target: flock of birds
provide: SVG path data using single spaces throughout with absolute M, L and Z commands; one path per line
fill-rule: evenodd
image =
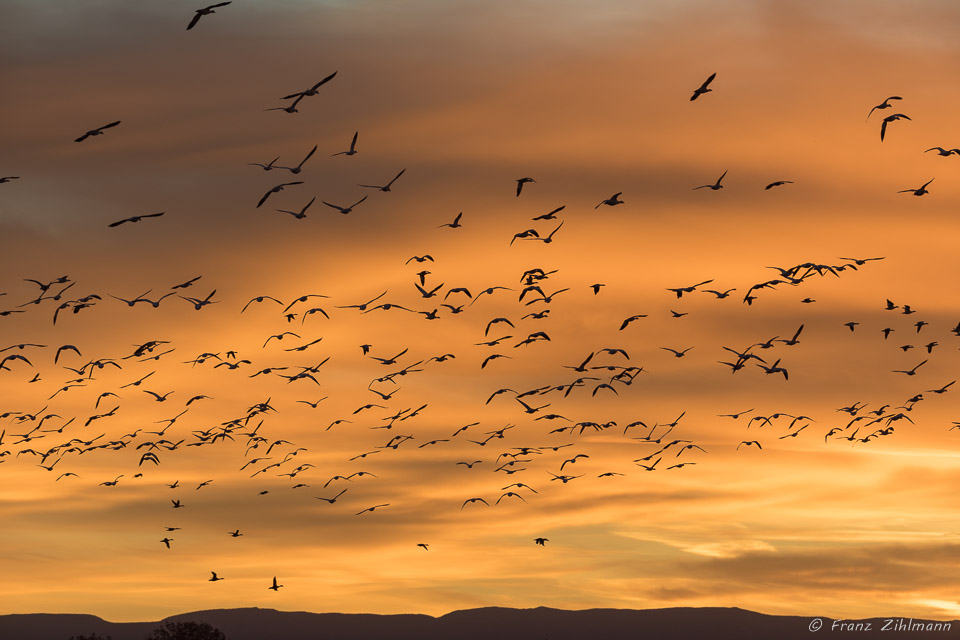
M 151 337 L 122 354 L 92 353 L 93 345 L 48 344 L 27 340 L 0 348 L 0 379 L 7 390 L 17 383 L 49 386 L 48 403 L 40 407 L 19 407 L 16 394 L 6 394 L 0 412 L 0 462 L 28 461 L 59 481 L 80 477 L 69 466 L 92 452 L 142 451 L 134 466 L 96 484 L 108 490 L 126 479 L 161 471 L 165 459 L 188 447 L 239 446 L 243 472 L 251 478 L 284 477 L 298 490 L 322 483 L 325 493 L 311 498 L 332 505 L 343 503 L 353 481 L 380 475 L 352 467 L 326 478 L 309 458 L 312 450 L 269 431 L 268 418 L 288 408 L 274 402 L 275 380 L 285 389 L 319 389 L 332 358 L 312 357 L 324 339 L 306 321 L 317 318 L 354 323 L 373 312 L 416 314 L 429 322 L 482 315 L 482 300 L 516 295 L 520 316 L 484 318 L 472 347 L 484 349 L 475 366 L 494 381 L 500 360 L 521 359 L 531 345 L 554 342 L 540 322 L 549 319 L 555 299 L 602 294 L 605 283 L 551 285 L 558 271 L 534 267 L 519 274 L 519 286 L 453 287 L 428 281 L 430 270 L 417 271 L 402 305 L 388 300 L 387 288 L 363 302 L 335 301 L 318 292 L 287 299 L 261 293 L 237 306 L 238 316 L 272 306 L 281 332 L 256 338 L 271 359 L 282 353 L 291 359 L 280 366 L 241 349 L 214 349 L 175 362 L 176 343 Z M 357 344 L 356 358 L 385 369 L 370 380 L 352 415 L 333 418 L 320 433 L 366 421 L 370 429 L 402 431 L 343 461 L 344 465 L 386 457 L 407 449 L 442 448 L 450 442 L 497 453 L 448 463 L 472 474 L 489 467 L 495 490 L 489 495 L 464 495 L 458 511 L 531 501 L 542 491 L 513 477 L 532 480 L 537 461 L 551 467 L 541 479 L 564 486 L 588 475 L 571 471 L 592 458 L 579 436 L 609 433 L 631 438 L 642 453 L 631 461 L 638 471 L 675 471 L 703 463 L 709 453 L 706 443 L 682 437 L 684 412 L 667 422 L 639 418 L 628 423 L 571 418 L 550 407 L 575 393 L 599 402 L 623 393 L 649 371 L 633 361 L 624 346 L 590 346 L 553 381 L 517 389 L 502 387 L 484 394 L 486 405 L 501 401 L 517 412 L 517 422 L 485 429 L 478 421 L 457 427 L 445 437 L 425 439 L 410 422 L 430 409 L 430 403 L 397 404 L 405 377 L 431 372 L 450 360 L 470 357 L 466 352 L 413 353 Z M 0 292 L 0 316 L 43 313 L 34 330 L 54 335 L 69 317 L 106 305 L 160 309 L 185 302 L 197 312 L 230 299 L 218 297 L 219 286 L 202 287 L 199 275 L 155 293 L 155 286 L 133 297 L 93 291 L 76 294 L 77 281 L 67 276 L 22 279 L 35 290 L 18 301 Z M 955 380 L 931 389 L 917 389 L 876 407 L 860 402 L 838 408 L 846 423 L 826 427 L 810 416 L 777 412 L 762 416 L 753 408 L 716 416 L 755 428 L 771 427 L 780 442 L 820 429 L 825 442 L 836 439 L 862 445 L 894 434 L 894 423 L 912 422 L 911 413 L 919 402 L 949 392 Z M 845 277 L 886 258 L 869 256 L 769 267 L 776 275 L 745 286 L 706 288 L 714 279 L 665 288 L 664 298 L 675 305 L 695 294 L 727 302 L 736 290 L 740 303 L 752 306 L 761 296 L 800 286 L 814 279 Z M 154 386 L 157 371 L 208 366 L 212 375 L 262 379 L 265 398 L 213 425 L 186 424 L 195 404 L 215 401 L 204 393 Z M 790 353 L 808 338 L 802 324 L 781 335 L 760 336 L 750 345 L 721 346 L 717 370 L 742 375 L 758 369 L 782 384 L 790 381 Z M 960 324 L 946 329 L 921 320 L 913 323 L 893 322 L 881 331 L 884 342 L 895 332 L 909 332 L 924 345 L 900 344 L 900 350 L 923 349 L 927 357 L 910 368 L 889 370 L 912 379 L 949 337 L 960 337 Z M 123 422 L 125 398 L 146 396 L 159 407 L 178 406 L 152 425 L 140 426 Z M 515 233 L 509 241 L 560 243 L 565 205 L 532 219 L 558 223 L 547 232 L 529 228 Z M 305 99 L 318 95 L 337 75 L 334 71 L 306 89 L 283 96 L 288 105 L 268 108 L 293 115 Z M 293 166 L 278 165 L 280 157 L 248 165 L 298 176 L 318 150 L 316 144 Z M 81 134 L 75 141 L 89 145 L 104 136 L 123 135 L 119 119 Z M 86 413 L 61 415 L 56 404 L 86 392 L 93 403 Z M 277 181 L 252 207 L 275 205 L 278 195 L 306 180 Z M 610 320 L 611 328 L 627 337 L 652 311 Z M 391 502 L 352 505 L 347 514 L 365 518 L 391 507 Z M 358 184 L 362 188 L 388 194 L 407 171 L 402 168 L 383 184 Z M 705 349 L 680 344 L 657 347 L 680 360 Z M 127 217 L 107 225 L 114 228 L 164 217 L 164 211 Z M 186 28 L 191 30 L 229 1 L 198 9 Z M 729 444 L 734 451 L 763 450 L 766 441 L 756 437 Z M 912 306 L 886 300 L 883 310 L 903 317 L 918 313 Z M 275 211 L 304 220 L 317 196 L 303 204 Z M 346 216 L 366 201 L 371 193 L 345 206 L 321 200 L 324 205 Z M 693 91 L 691 102 L 714 90 L 715 72 Z M 403 267 L 441 264 L 430 254 L 411 256 Z M 879 138 L 884 141 L 891 123 L 911 118 L 896 112 L 882 120 Z M 177 533 L 181 527 L 167 527 L 159 543 L 174 551 Z M 456 230 L 466 227 L 462 212 L 437 228 Z M 621 191 L 597 203 L 596 209 L 624 204 Z M 561 443 L 519 444 L 520 437 L 564 439 Z M 358 153 L 356 131 L 347 149 L 330 155 L 350 157 Z M 521 177 L 514 182 L 518 199 L 535 178 Z M 890 96 L 867 113 L 890 109 L 900 96 Z M 713 182 L 692 188 L 719 191 L 726 171 Z M 295 400 L 316 411 L 327 398 Z M 958 148 L 927 148 L 941 156 L 960 155 Z M 175 496 L 167 508 L 184 509 L 191 501 Z M 922 197 L 933 179 L 918 188 L 900 191 Z M 625 474 L 608 469 L 594 477 L 607 480 Z M 851 320 L 836 330 L 857 331 L 861 323 Z M 766 185 L 766 190 L 794 183 L 779 178 Z M 411 542 L 411 547 L 429 551 L 429 542 Z M 185 489 L 175 480 L 164 484 L 170 490 Z M 537 535 L 533 544 L 544 547 L 549 538 Z M 690 314 L 668 308 L 671 319 Z M 197 484 L 194 493 L 212 484 L 213 479 Z M 236 539 L 245 535 L 236 529 L 225 533 Z M 0 177 L 3 184 L 20 178 L 12 175 Z M 269 590 L 283 588 L 274 576 Z M 225 579 L 212 570 L 211 583 Z

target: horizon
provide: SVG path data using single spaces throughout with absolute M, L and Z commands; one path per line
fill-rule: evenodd
M 166 617 L 194 607 L 303 609 L 322 603 L 338 613 L 450 612 L 483 607 L 585 609 L 739 608 L 768 615 L 957 618 L 959 414 L 956 399 L 960 309 L 955 293 L 959 150 L 954 115 L 960 8 L 942 0 L 876 4 L 740 0 L 717 7 L 703 2 L 507 2 L 234 0 L 185 29 L 205 2 L 145 6 L 107 0 L 86 6 L 10 0 L 0 39 L 5 64 L 0 195 L 0 478 L 0 555 L 13 579 L 0 588 L 6 613 L 83 611 L 115 622 Z M 291 98 L 328 78 L 287 113 Z M 361 312 L 362 304 L 406 307 Z

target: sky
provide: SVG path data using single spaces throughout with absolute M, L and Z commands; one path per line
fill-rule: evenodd
M 0 178 L 0 227 L 0 350 L 0 503 L 3 613 L 74 612 L 133 622 L 202 609 L 259 606 L 286 610 L 432 614 L 483 606 L 583 608 L 739 607 L 769 614 L 957 618 L 960 456 L 956 378 L 960 304 L 956 297 L 960 157 L 925 150 L 960 146 L 956 124 L 959 7 L 947 2 L 535 2 L 236 0 L 187 29 L 197 4 L 2 0 Z M 335 72 L 334 77 L 285 113 L 291 98 Z M 121 124 L 75 143 L 84 132 L 117 121 Z M 710 92 L 690 98 L 711 74 Z

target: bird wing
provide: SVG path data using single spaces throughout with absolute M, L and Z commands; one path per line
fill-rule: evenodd
M 312 89 L 315 90 L 324 84 L 328 82 L 334 78 L 338 73 L 335 71 L 314 85 Z
M 257 205 L 258 209 L 268 198 L 270 194 L 274 192 L 273 189 L 272 189 L 267 192 L 264 195 L 259 201 Z

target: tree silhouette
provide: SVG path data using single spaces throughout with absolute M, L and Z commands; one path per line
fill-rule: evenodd
M 168 621 L 164 625 L 153 630 L 146 640 L 226 640 L 225 635 L 219 630 L 205 622 L 176 622 Z

